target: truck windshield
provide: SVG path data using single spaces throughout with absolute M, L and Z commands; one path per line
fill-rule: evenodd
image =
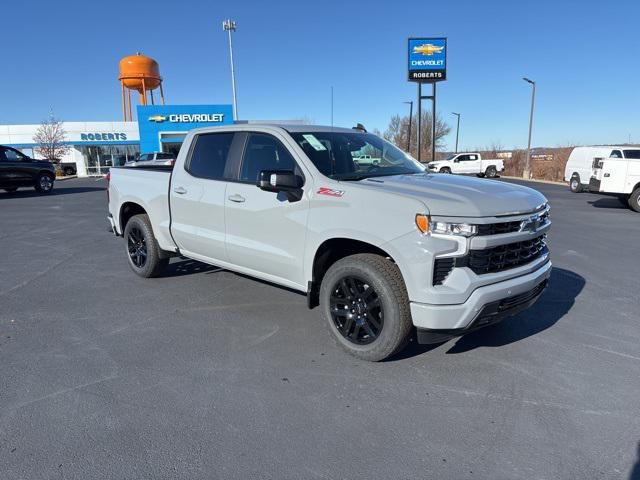
M 373 134 L 357 132 L 294 132 L 290 134 L 320 172 L 330 178 L 337 180 L 360 180 L 366 178 L 392 175 L 424 173 L 425 169 L 421 164 L 390 143 Z
M 458 154 L 453 154 L 449 155 L 446 159 L 448 161 L 450 161 L 454 159 Z

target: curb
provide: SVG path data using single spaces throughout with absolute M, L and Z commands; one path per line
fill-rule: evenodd
M 71 179 L 78 178 L 77 175 L 73 175 L 69 176 L 57 177 L 56 176 L 55 181 L 62 181 Z
M 566 182 L 551 181 L 547 180 L 533 179 L 525 179 L 521 177 L 511 176 L 507 176 L 501 175 L 500 178 L 508 179 L 519 180 L 527 182 L 540 183 L 555 185 L 566 185 Z

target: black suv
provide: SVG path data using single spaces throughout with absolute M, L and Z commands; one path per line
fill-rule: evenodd
M 0 146 L 0 188 L 8 192 L 14 192 L 20 187 L 34 187 L 38 192 L 45 193 L 50 192 L 53 188 L 55 177 L 55 167 L 50 161 L 32 159 L 14 148 L 4 146 Z

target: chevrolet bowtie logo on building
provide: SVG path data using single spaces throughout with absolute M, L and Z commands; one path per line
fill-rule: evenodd
M 444 50 L 445 46 L 436 46 L 430 43 L 426 43 L 428 44 L 424 44 L 417 46 L 413 47 L 413 54 L 421 54 L 427 56 L 429 56 L 440 53 Z
M 160 123 L 168 120 L 169 122 L 174 123 L 219 123 L 224 121 L 224 114 L 220 113 L 214 114 L 171 114 L 168 116 L 158 115 L 150 116 L 147 120 L 154 122 Z

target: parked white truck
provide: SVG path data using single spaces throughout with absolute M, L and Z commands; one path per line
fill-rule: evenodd
M 599 146 L 595 147 L 577 147 L 573 149 L 566 164 L 564 177 L 573 193 L 578 193 L 584 191 L 607 194 L 617 197 L 623 205 L 628 206 L 636 212 L 640 212 L 640 148 L 621 146 Z
M 427 166 L 430 172 L 461 174 L 473 174 L 479 176 L 492 178 L 504 170 L 504 164 L 502 159 L 483 159 L 480 153 L 473 153 L 459 153 L 450 155 L 447 159 L 429 162 Z
M 332 127 L 246 124 L 193 130 L 186 137 L 174 167 L 112 168 L 109 181 L 109 220 L 114 234 L 124 237 L 123 250 L 134 273 L 146 277 L 159 276 L 171 256 L 184 256 L 305 292 L 310 306 L 319 305 L 327 326 L 335 340 L 350 353 L 362 359 L 377 361 L 395 354 L 406 344 L 414 327 L 421 343 L 435 343 L 493 324 L 534 304 L 547 285 L 552 267 L 545 239 L 550 223 L 546 198 L 533 189 L 511 184 L 427 173 L 422 165 L 391 144 L 374 135 L 357 130 Z M 362 148 L 376 152 L 379 164 L 363 166 L 353 159 Z

